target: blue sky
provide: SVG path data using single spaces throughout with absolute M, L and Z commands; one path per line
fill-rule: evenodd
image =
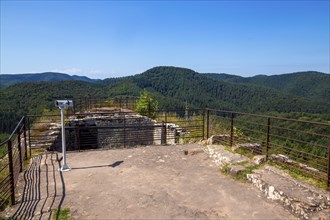
M 1 74 L 54 71 L 88 76 L 94 78 L 106 78 L 137 74 L 155 66 L 176 66 L 189 68 L 199 72 L 229 73 L 244 76 L 263 74 L 267 75 L 310 70 L 330 73 L 329 19 L 329 1 L 150 1 L 129 2 L 111 1 L 1 1 Z

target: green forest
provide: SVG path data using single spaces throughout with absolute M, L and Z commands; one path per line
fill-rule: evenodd
M 61 75 L 62 79 L 57 79 L 53 73 L 52 78 L 43 74 L 44 79 L 36 80 L 41 82 L 32 82 L 8 83 L 0 88 L 1 97 L 0 114 L 0 133 L 10 133 L 21 116 L 29 114 L 40 114 L 46 110 L 54 109 L 54 100 L 63 98 L 76 99 L 89 97 L 98 98 L 111 97 L 122 95 L 138 96 L 144 89 L 148 90 L 157 101 L 159 109 L 183 109 L 186 102 L 190 108 L 210 108 L 262 114 L 283 114 L 287 117 L 298 118 L 303 114 L 305 119 L 320 121 L 330 121 L 330 74 L 314 72 L 306 72 L 287 74 L 275 76 L 258 76 L 247 78 L 225 74 L 211 74 L 199 73 L 189 69 L 174 67 L 155 67 L 137 75 L 118 78 L 110 78 L 102 80 L 82 80 L 78 77 L 69 80 Z

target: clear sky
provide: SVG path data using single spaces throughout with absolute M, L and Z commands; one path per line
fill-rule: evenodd
M 176 66 L 189 68 L 199 72 L 227 73 L 248 76 L 260 74 L 276 74 L 300 71 L 313 70 L 330 73 L 329 0 L 319 1 L 283 1 L 138 1 L 5 1 L 1 0 L 1 74 L 55 71 L 88 76 L 92 78 L 106 78 L 137 74 L 155 66 Z

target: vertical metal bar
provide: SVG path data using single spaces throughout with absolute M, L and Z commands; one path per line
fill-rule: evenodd
M 269 143 L 270 141 L 270 118 L 267 118 L 267 131 L 266 136 L 267 134 L 266 139 L 266 160 L 268 160 Z
M 165 144 L 167 144 L 167 115 L 165 110 Z
M 207 109 L 207 137 L 206 137 L 208 140 L 209 136 L 209 115 L 210 111 L 211 110 Z
M 330 138 L 329 136 L 328 143 L 328 161 L 327 176 L 327 185 L 329 188 L 330 184 Z
M 165 144 L 165 123 L 166 122 L 162 121 L 161 126 L 161 131 L 160 140 L 160 144 L 163 145 Z
M 233 146 L 234 136 L 234 113 L 231 113 L 231 124 L 230 139 L 230 146 Z
M 15 205 L 15 191 L 14 176 L 13 161 L 12 142 L 10 139 L 7 144 L 8 148 L 8 152 L 9 166 L 10 183 L 11 191 L 11 205 Z
M 148 101 L 148 116 L 150 119 L 151 115 L 151 103 L 149 99 Z
M 24 160 L 27 160 L 28 157 L 27 152 L 27 147 L 26 132 L 26 125 L 27 121 L 25 116 L 24 119 L 23 130 L 24 134 L 23 132 L 24 136 L 23 134 L 24 138 L 24 144 L 25 150 L 24 154 L 25 152 L 24 156 Z
M 125 114 L 124 115 L 124 122 L 123 120 L 124 124 L 124 148 L 126 148 L 126 127 Z
M 202 132 L 203 140 L 205 140 L 205 111 L 204 109 L 202 116 L 202 125 L 203 127 Z
M 19 155 L 20 168 L 19 172 L 22 172 L 22 168 L 23 164 L 22 159 L 22 153 L 21 142 L 21 138 L 20 129 L 19 127 L 17 131 L 17 135 L 18 147 L 17 145 L 18 149 Z
M 31 131 L 30 126 L 30 119 L 28 116 L 28 131 L 29 145 L 29 151 L 30 159 L 32 156 L 31 143 L 30 139 L 31 141 L 31 136 L 30 129 Z
M 80 129 L 79 124 L 76 130 L 77 134 L 76 132 L 77 144 L 78 150 L 80 153 L 81 148 L 80 144 L 81 146 L 80 141 Z

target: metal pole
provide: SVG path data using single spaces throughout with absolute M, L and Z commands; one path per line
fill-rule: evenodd
M 17 148 L 18 146 L 19 156 L 20 168 L 19 172 L 22 172 L 22 168 L 23 164 L 22 159 L 22 154 L 21 141 L 20 128 L 16 131 L 18 131 L 17 136 L 18 145 Z
M 8 147 L 8 151 L 9 167 L 10 177 L 11 193 L 11 205 L 15 205 L 15 192 L 14 175 L 13 163 L 12 146 L 12 142 L 13 141 L 9 140 L 7 145 Z
M 72 169 L 67 165 L 66 160 L 66 145 L 65 132 L 64 115 L 64 108 L 61 108 L 61 116 L 62 132 L 62 150 L 63 160 L 63 164 L 60 170 L 61 171 L 68 171 Z
M 167 143 L 167 115 L 165 110 L 165 146 Z
M 203 126 L 202 124 L 203 128 L 202 132 L 203 140 L 205 140 L 205 111 L 204 109 L 202 116 L 202 122 Z
M 234 113 L 231 113 L 231 124 L 230 139 L 230 146 L 234 145 L 233 144 L 234 134 Z
M 209 137 L 209 114 L 210 110 L 208 108 L 207 110 L 207 126 L 206 137 L 207 141 Z
M 29 141 L 28 139 L 29 143 L 29 154 L 31 159 L 32 155 L 32 152 L 30 138 L 31 140 L 31 136 L 30 129 L 31 131 L 30 126 L 30 119 L 28 116 L 28 135 Z
M 27 147 L 26 132 L 26 117 L 24 117 L 24 125 L 23 129 L 24 135 L 23 133 L 24 137 L 24 143 L 25 149 L 25 153 L 24 156 L 26 161 L 28 157 L 27 156 Z
M 126 124 L 125 117 L 125 112 L 124 114 L 123 122 L 124 124 L 124 148 L 126 148 L 126 125 L 125 122 Z

